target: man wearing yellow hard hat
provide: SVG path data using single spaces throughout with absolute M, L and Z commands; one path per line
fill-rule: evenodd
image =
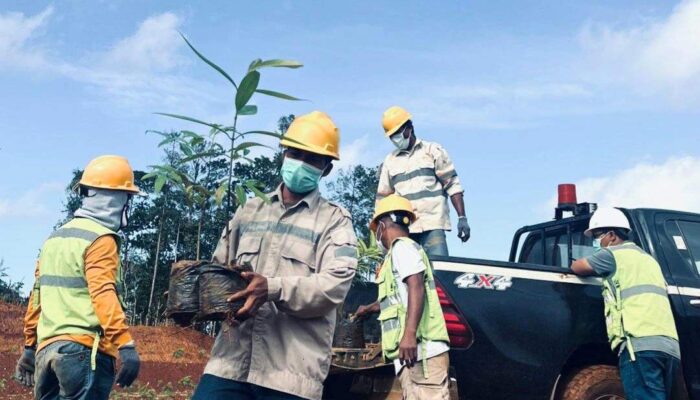
M 321 399 L 324 381 L 330 367 L 332 336 L 335 328 L 336 308 L 343 302 L 352 282 L 357 263 L 357 243 L 350 215 L 346 210 L 322 197 L 318 188 L 319 181 L 332 170 L 332 161 L 339 159 L 339 131 L 326 113 L 315 111 L 295 119 L 281 141 L 284 151 L 281 173 L 284 182 L 269 196 L 269 202 L 254 197 L 237 210 L 215 251 L 213 261 L 220 263 L 250 264 L 254 272 L 242 274 L 250 282 L 246 289 L 233 295 L 229 300 L 245 299 L 245 304 L 236 315 L 237 323 L 224 322 L 213 348 L 210 359 L 194 395 L 194 400 L 241 399 Z
M 127 225 L 127 213 L 131 196 L 140 192 L 134 181 L 134 174 L 127 160 L 123 157 L 106 155 L 94 159 L 87 165 L 76 188 L 82 198 L 81 206 L 74 214 L 74 218 L 53 232 L 43 245 L 37 263 L 34 284 L 24 322 L 25 349 L 17 365 L 15 379 L 27 386 L 35 386 L 35 398 L 40 399 L 107 399 L 115 379 L 115 357 L 120 357 L 121 368 L 116 377 L 116 384 L 129 387 L 139 374 L 140 360 L 128 328 L 121 299 L 122 282 L 118 231 Z
M 445 232 L 451 229 L 447 199 L 449 198 L 458 216 L 458 236 L 464 243 L 470 238 L 470 229 L 465 212 L 463 190 L 453 164 L 444 148 L 439 144 L 421 140 L 416 137 L 410 114 L 402 107 L 394 106 L 384 111 L 382 123 L 385 135 L 397 148 L 386 157 L 382 165 L 377 192 L 377 202 L 394 192 L 410 201 L 417 218 L 410 228 L 411 238 L 421 244 L 429 255 L 448 255 Z
M 354 316 L 361 318 L 378 311 L 382 332 L 382 351 L 385 359 L 394 361 L 395 371 L 400 379 L 404 400 L 449 399 L 448 377 L 449 361 L 449 339 L 433 276 L 431 264 L 424 249 L 409 237 L 409 226 L 416 219 L 411 203 L 405 198 L 392 194 L 378 202 L 370 227 L 376 235 L 378 246 L 386 252 L 384 261 L 377 274 L 378 300 L 372 304 L 360 307 Z

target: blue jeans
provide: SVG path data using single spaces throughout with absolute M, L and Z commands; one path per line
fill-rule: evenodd
M 285 400 L 296 400 L 302 398 L 297 396 L 247 383 L 222 378 L 208 374 L 204 374 L 199 383 L 191 400 Z
M 627 400 L 663 400 L 670 399 L 675 375 L 679 368 L 680 362 L 679 360 L 665 353 L 656 351 L 643 351 L 635 352 L 636 361 L 631 361 L 628 350 L 625 350 L 620 357 L 619 366 L 620 374 Z
M 82 345 L 71 341 L 57 341 L 40 350 L 36 355 L 35 388 L 35 400 L 107 400 L 112 387 L 115 375 L 115 358 L 98 352 L 96 359 L 96 370 L 92 372 L 90 362 L 91 348 Z
M 411 239 L 415 241 L 421 245 L 429 256 L 449 256 L 448 251 L 445 232 L 444 230 L 431 230 L 418 233 L 414 233 L 409 235 Z

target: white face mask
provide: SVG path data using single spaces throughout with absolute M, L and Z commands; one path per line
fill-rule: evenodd
M 394 134 L 394 135 L 390 136 L 390 139 L 395 146 L 400 150 L 405 150 L 409 147 L 410 143 L 410 135 L 408 139 L 404 137 L 404 133 L 405 133 L 407 128 L 403 128 L 400 132 Z
M 384 255 L 387 251 L 387 250 L 384 246 L 382 241 L 381 238 L 380 228 L 382 227 L 383 223 L 384 222 L 380 222 L 377 228 L 376 235 L 376 242 L 377 246 Z

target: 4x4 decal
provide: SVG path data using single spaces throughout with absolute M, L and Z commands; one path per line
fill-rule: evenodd
M 511 287 L 512 285 L 511 277 L 506 276 L 483 274 L 469 273 L 465 273 L 455 279 L 454 283 L 457 287 L 462 288 L 486 289 L 493 290 L 503 291 Z

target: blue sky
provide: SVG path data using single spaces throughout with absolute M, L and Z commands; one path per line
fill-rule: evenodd
M 342 130 L 342 165 L 379 163 L 392 146 L 382 135 L 380 120 L 383 110 L 396 103 L 412 111 L 417 134 L 423 139 L 440 142 L 449 150 L 466 189 L 467 210 L 473 230 L 471 242 L 462 246 L 450 232 L 450 250 L 453 255 L 505 259 L 512 234 L 517 227 L 551 218 L 557 183 L 572 182 L 579 184 L 579 199 L 619 206 L 654 206 L 700 212 L 700 45 L 700 1 L 668 2 L 654 1 L 607 1 L 313 2 L 215 2 L 137 1 L 103 2 L 71 1 L 49 3 L 2 0 L 0 6 L 0 253 L 12 279 L 31 284 L 34 257 L 60 214 L 63 190 L 72 170 L 102 153 L 127 155 L 134 167 L 144 169 L 158 160 L 157 139 L 144 131 L 186 128 L 183 124 L 151 114 L 157 111 L 180 113 L 218 122 L 230 122 L 233 97 L 226 81 L 195 58 L 176 33 L 180 29 L 199 49 L 239 79 L 253 58 L 293 58 L 306 64 L 299 70 L 264 70 L 260 86 L 311 100 L 295 103 L 255 97 L 260 113 L 243 121 L 243 127 L 271 129 L 279 115 L 320 110 L 328 112 Z

